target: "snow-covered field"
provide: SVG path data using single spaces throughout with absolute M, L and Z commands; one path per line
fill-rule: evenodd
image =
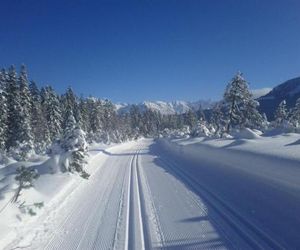
M 161 139 L 157 140 L 145 139 L 105 148 L 94 146 L 90 152 L 91 156 L 87 170 L 92 176 L 87 180 L 68 174 L 44 174 L 37 180 L 35 188 L 27 189 L 23 196 L 29 202 L 45 201 L 45 205 L 36 216 L 23 215 L 17 219 L 11 215 L 20 213 L 8 202 L 10 197 L 2 190 L 5 185 L 1 186 L 1 216 L 0 233 L 0 247 L 6 249 L 181 249 L 298 249 L 300 245 L 299 233 L 300 229 L 299 213 L 300 209 L 300 150 L 299 135 L 294 134 L 264 137 L 258 136 L 249 139 Z M 3 177 L 5 169 L 0 169 Z

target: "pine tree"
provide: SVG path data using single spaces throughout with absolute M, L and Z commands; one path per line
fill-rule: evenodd
M 100 117 L 101 121 L 102 127 L 103 140 L 108 143 L 116 140 L 116 134 L 115 136 L 116 128 L 116 114 L 114 108 L 114 106 L 111 101 L 107 100 L 103 100 L 105 101 L 101 101 L 100 109 L 101 109 Z
M 285 99 L 282 101 L 281 101 L 277 108 L 275 112 L 275 125 L 277 128 L 281 128 L 286 127 L 288 119 L 288 112 Z
M 8 73 L 8 78 L 6 91 L 7 101 L 6 99 L 7 105 L 7 136 L 6 147 L 8 150 L 11 148 L 18 146 L 19 142 L 19 138 L 21 135 L 22 118 L 21 116 L 22 110 L 21 103 L 20 90 L 18 86 L 17 79 L 17 74 L 14 66 L 11 66 Z
M 82 96 L 79 101 L 79 109 L 81 120 L 80 118 L 79 124 L 81 128 L 82 128 L 85 133 L 88 133 L 90 130 L 90 117 L 87 102 Z
M 241 128 L 246 126 L 251 127 L 259 126 L 260 121 L 261 122 L 262 118 L 257 109 L 258 105 L 258 102 L 254 100 L 252 95 L 249 89 L 247 82 L 239 71 L 237 74 L 227 86 L 224 95 L 224 99 L 227 111 L 227 120 L 228 118 L 227 132 L 229 132 L 230 128 L 237 126 Z
M 23 150 L 25 150 L 29 151 L 34 148 L 33 147 L 33 139 L 31 129 L 31 105 L 32 103 L 31 96 L 28 85 L 28 80 L 26 68 L 24 65 L 22 65 L 20 74 L 19 79 L 20 96 L 21 110 L 20 117 L 21 115 L 21 121 L 19 135 L 19 141 L 23 146 Z
M 99 141 L 97 140 L 101 139 L 102 133 L 102 116 L 101 101 L 94 98 L 88 98 L 88 106 L 90 114 L 90 123 L 91 129 L 90 134 L 89 136 L 94 138 L 94 140 Z
M 73 113 L 71 109 L 67 109 L 65 116 L 65 125 L 63 135 L 63 139 L 61 143 L 62 148 L 64 148 L 66 152 L 71 152 L 70 162 L 67 170 L 71 172 L 76 172 L 80 173 L 81 177 L 88 179 L 89 175 L 84 169 L 84 165 L 86 164 L 86 158 L 87 146 L 85 138 L 85 134 L 76 123 Z
M 21 193 L 22 188 L 23 189 L 27 189 L 33 186 L 33 181 L 39 177 L 39 176 L 36 170 L 34 169 L 27 168 L 23 166 L 22 166 L 18 168 L 17 169 L 17 174 L 15 178 L 18 182 L 18 186 L 17 190 L 13 199 L 13 202 L 17 202 L 18 199 Z
M 199 119 L 200 121 L 200 119 L 204 121 L 206 120 L 206 118 L 203 110 L 201 105 L 200 104 L 199 108 L 196 113 L 198 121 Z
M 8 79 L 8 75 L 5 69 L 2 69 L 0 72 L 0 91 L 2 92 L 6 90 L 7 83 Z
M 31 95 L 31 123 L 32 131 L 34 142 L 35 147 L 37 152 L 42 152 L 51 142 L 48 126 L 45 114 L 44 114 L 42 106 L 41 94 L 35 82 L 31 81 L 29 88 Z
M 72 144 L 74 140 L 74 136 L 73 131 L 74 131 L 76 127 L 76 122 L 73 113 L 71 109 L 67 110 L 66 111 L 64 124 L 63 135 L 63 140 L 62 144 L 63 148 L 67 151 L 73 149 L 74 145 L 72 145 Z
M 190 129 L 192 129 L 196 126 L 197 120 L 197 118 L 195 112 L 190 109 L 187 113 L 184 114 L 184 124 L 188 126 L 189 126 Z
M 191 136 L 198 137 L 206 137 L 211 136 L 211 132 L 208 128 L 208 125 L 206 121 L 202 119 L 201 119 L 197 121 L 196 125 L 193 129 L 191 133 Z
M 76 96 L 71 87 L 68 87 L 65 94 L 61 97 L 61 104 L 62 108 L 61 109 L 63 113 L 63 119 L 65 122 L 66 109 L 71 109 L 74 117 L 77 123 L 80 124 L 82 120 L 82 119 L 79 107 L 78 100 L 77 96 Z M 64 124 L 63 125 L 64 127 Z
M 127 113 L 120 115 L 117 118 L 118 122 L 119 138 L 118 136 L 119 142 L 129 140 L 127 139 L 131 139 L 134 137 L 133 132 L 131 125 L 131 122 L 130 115 Z
M 72 156 L 70 164 L 70 168 L 69 171 L 73 172 L 74 171 L 78 172 L 82 178 L 88 179 L 90 175 L 84 170 L 84 166 L 87 164 L 86 157 L 86 150 L 82 147 L 72 152 Z
M 135 139 L 136 137 L 137 139 L 142 129 L 142 115 L 140 110 L 138 106 L 136 105 L 131 105 L 129 113 L 131 122 L 131 127 L 133 131 Z
M 299 97 L 296 101 L 295 107 L 292 109 L 290 113 L 291 113 L 290 122 L 295 128 L 299 128 L 300 126 L 300 99 Z
M 225 131 L 226 121 L 224 117 L 224 113 L 222 110 L 222 103 L 217 103 L 213 108 L 212 110 L 211 123 L 214 128 L 215 132 L 214 132 L 216 136 L 218 136 L 222 137 L 222 136 Z
M 6 93 L 7 78 L 7 74 L 5 70 L 2 70 L 0 73 L 0 118 L 0 153 L 5 151 L 5 145 L 7 138 L 7 112 Z
M 41 92 L 42 102 L 42 107 L 47 121 L 49 132 L 50 138 L 52 142 L 60 138 L 62 129 L 61 127 L 62 119 L 60 102 L 58 96 L 52 88 L 52 87 L 47 86 L 46 88 L 42 88 Z

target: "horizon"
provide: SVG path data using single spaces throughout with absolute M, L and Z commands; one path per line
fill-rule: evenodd
M 298 31 L 300 2 L 294 0 L 284 1 L 262 1 L 240 2 L 229 0 L 216 4 L 206 1 L 174 1 L 170 2 L 148 1 L 143 2 L 129 1 L 125 3 L 117 1 L 79 1 L 72 3 L 58 1 L 44 2 L 14 0 L 3 4 L 1 23 L 0 66 L 6 68 L 13 64 L 18 66 L 24 63 L 28 69 L 29 78 L 35 81 L 39 87 L 50 85 L 61 94 L 70 85 L 78 95 L 106 98 L 116 103 L 140 103 L 147 100 L 169 102 L 179 100 L 189 101 L 208 100 L 219 100 L 222 96 L 226 86 L 238 70 L 242 71 L 252 90 L 260 90 L 264 88 L 271 88 L 290 79 L 299 77 L 300 53 L 300 35 Z

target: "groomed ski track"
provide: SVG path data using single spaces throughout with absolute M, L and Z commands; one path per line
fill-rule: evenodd
M 213 188 L 202 182 L 188 162 L 184 162 L 168 153 L 161 144 L 149 139 L 144 139 L 125 145 L 117 146 L 111 149 L 102 150 L 93 158 L 92 163 L 95 168 L 93 173 L 88 181 L 84 180 L 76 186 L 71 186 L 69 192 L 57 202 L 47 208 L 44 214 L 40 216 L 34 227 L 21 229 L 19 237 L 4 249 L 58 249 L 69 250 L 82 249 L 86 250 L 93 249 L 135 250 L 156 249 L 288 249 L 288 242 L 274 237 L 274 233 L 267 228 L 255 223 L 255 218 L 249 218 L 222 196 L 220 192 L 215 192 Z M 241 173 L 241 178 L 246 178 Z

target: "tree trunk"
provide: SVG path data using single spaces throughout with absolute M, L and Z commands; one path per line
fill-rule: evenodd
M 18 198 L 19 198 L 22 187 L 22 183 L 19 183 L 19 186 L 13 198 L 12 202 L 17 202 Z

